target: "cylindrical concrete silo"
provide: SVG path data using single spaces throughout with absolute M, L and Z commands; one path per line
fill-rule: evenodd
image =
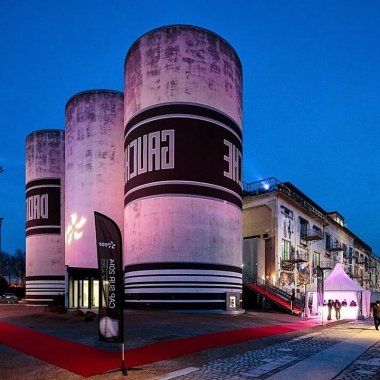
M 154 30 L 144 35 L 133 44 L 126 57 L 125 66 L 124 147 L 125 153 L 124 235 L 125 301 L 128 307 L 157 306 L 170 308 L 239 309 L 239 300 L 242 289 L 242 213 L 241 184 L 242 144 L 242 68 L 236 52 L 224 39 L 209 31 L 191 26 L 170 26 Z M 231 293 L 235 295 L 229 305 L 226 298 Z
M 63 209 L 64 199 L 64 130 L 39 130 L 28 135 L 26 141 L 26 298 L 27 304 L 46 305 L 52 302 L 55 296 L 65 293 L 64 235 L 64 213 Z
M 122 230 L 123 222 L 123 186 L 124 164 L 123 137 L 123 93 L 106 90 L 94 90 L 80 93 L 70 98 L 66 105 L 65 156 L 66 164 L 65 179 L 65 263 L 67 267 L 68 288 L 68 307 L 74 307 L 89 308 L 98 306 L 98 285 L 97 256 L 94 221 L 94 210 L 107 215 L 117 223 Z

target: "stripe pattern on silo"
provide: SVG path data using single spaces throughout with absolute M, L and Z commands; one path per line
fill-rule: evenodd
M 51 303 L 57 295 L 61 294 L 65 294 L 65 276 L 42 275 L 38 276 L 30 276 L 26 277 L 26 300 L 27 304 L 34 305 L 47 305 Z
M 225 303 L 226 292 L 231 292 L 242 293 L 242 272 L 241 268 L 226 265 L 201 263 L 163 262 L 161 263 L 137 264 L 126 266 L 124 275 L 125 301 L 126 307 L 130 306 L 134 308 L 148 304 L 152 306 L 163 306 L 172 308 L 225 309 Z

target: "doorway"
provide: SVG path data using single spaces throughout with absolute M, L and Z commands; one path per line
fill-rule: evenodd
M 99 280 L 97 274 L 97 270 L 85 269 L 73 268 L 69 268 L 68 271 L 69 282 L 68 287 L 68 307 L 70 308 L 91 309 L 99 307 Z

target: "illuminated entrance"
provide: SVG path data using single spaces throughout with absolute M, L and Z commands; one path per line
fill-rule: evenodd
M 99 307 L 99 286 L 98 271 L 94 269 L 68 268 L 68 276 L 69 280 L 68 289 L 68 307 L 73 308 L 90 309 Z

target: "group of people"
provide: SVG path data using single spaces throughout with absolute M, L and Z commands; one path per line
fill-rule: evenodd
M 337 299 L 334 301 L 335 300 L 330 299 L 327 303 L 328 313 L 327 319 L 330 320 L 332 319 L 331 313 L 332 315 L 332 310 L 334 307 L 336 319 L 339 320 L 340 318 L 340 312 L 342 305 L 345 306 L 347 306 L 347 303 L 345 299 L 342 303 Z M 344 302 L 344 305 L 343 304 Z
M 347 306 L 347 301 L 344 299 L 341 303 L 337 298 L 335 301 L 332 299 L 327 300 L 329 301 L 324 300 L 323 305 L 328 307 L 328 314 L 327 319 L 330 320 L 332 319 L 332 309 L 334 308 L 335 312 L 335 316 L 338 321 L 340 319 L 340 315 L 341 307 L 346 306 Z M 373 307 L 373 311 L 374 325 L 376 330 L 379 330 L 380 322 L 380 300 L 377 300 Z M 353 299 L 349 306 L 353 307 L 358 305 L 356 303 Z
M 341 307 L 346 306 L 347 306 L 347 302 L 345 298 L 341 303 L 337 298 L 335 301 L 331 299 L 327 301 L 329 302 L 324 301 L 323 305 L 327 306 L 328 310 L 328 314 L 327 319 L 330 320 L 332 319 L 332 310 L 334 307 L 336 319 L 339 320 L 341 317 Z M 353 299 L 349 306 L 353 307 L 358 305 L 356 303 Z M 380 309 L 379 307 L 379 311 L 380 313 Z

